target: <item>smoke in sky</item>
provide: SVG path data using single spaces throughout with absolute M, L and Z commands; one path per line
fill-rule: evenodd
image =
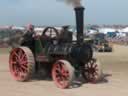
M 62 1 L 67 2 L 65 3 L 71 5 L 75 8 L 76 7 L 82 6 L 81 1 L 82 0 L 59 0 L 57 1 Z

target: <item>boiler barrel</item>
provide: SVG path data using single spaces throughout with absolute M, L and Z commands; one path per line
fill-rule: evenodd
M 93 54 L 92 49 L 93 48 L 89 45 L 85 45 L 81 46 L 76 46 L 72 47 L 71 54 L 70 55 L 73 59 L 78 61 L 79 62 L 86 63 L 91 59 Z

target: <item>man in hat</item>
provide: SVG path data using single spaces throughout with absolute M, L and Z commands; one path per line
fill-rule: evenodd
M 27 25 L 25 34 L 23 36 L 23 41 L 22 46 L 26 46 L 29 47 L 33 52 L 34 50 L 34 33 L 35 35 L 34 29 L 34 25 L 30 24 L 28 25 Z
M 26 38 L 26 39 L 30 37 L 30 38 L 33 37 L 34 33 L 35 33 L 34 30 L 34 25 L 30 24 L 28 26 L 27 24 L 25 35 L 24 33 L 24 38 Z

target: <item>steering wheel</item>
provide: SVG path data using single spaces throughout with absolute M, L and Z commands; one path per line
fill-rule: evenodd
M 45 36 L 52 39 L 58 39 L 59 35 L 58 30 L 56 28 L 52 27 L 46 27 L 43 32 L 42 35 L 43 36 Z

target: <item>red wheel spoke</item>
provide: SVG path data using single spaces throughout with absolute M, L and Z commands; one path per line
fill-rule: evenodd
M 21 68 L 25 70 L 27 70 L 27 66 L 22 65 Z
M 65 72 L 66 72 L 66 66 L 65 68 L 64 64 L 61 65 L 62 69 L 61 67 L 62 73 Z
M 24 74 L 22 73 L 26 74 L 28 72 L 25 68 L 24 70 L 22 66 L 21 69 L 21 73 Z
M 13 70 L 17 70 L 17 64 L 13 64 L 12 67 L 15 69 Z
M 97 63 L 94 67 L 95 69 L 97 67 Z
M 14 72 L 15 76 L 18 76 L 19 75 L 18 72 Z
M 95 75 L 97 74 L 93 73 L 93 77 L 97 76 Z
M 21 58 L 22 54 L 22 49 L 21 51 L 20 49 L 18 53 L 20 58 Z
M 16 66 L 12 66 L 14 74 L 16 72 L 17 74 L 17 70 Z
M 60 78 L 60 74 L 56 74 L 56 78 Z
M 17 57 L 18 57 L 18 54 L 15 52 L 12 53 Z
M 19 69 L 18 71 L 17 67 L 14 68 L 14 70 L 15 68 L 14 73 L 17 77 L 19 74 Z
M 24 61 L 20 62 L 20 64 L 25 65 L 27 64 L 27 61 Z
M 24 69 L 21 67 L 20 66 L 19 71 L 20 75 L 22 73 L 24 73 Z
M 57 68 L 60 73 L 62 69 L 62 65 L 61 64 L 57 64 Z M 60 63 L 60 62 L 59 61 L 59 63 Z
M 18 62 L 14 61 L 11 61 L 11 64 L 16 64 Z
M 21 71 L 22 73 L 22 68 L 20 67 L 18 69 L 20 74 Z
M 64 78 L 65 77 L 69 77 L 69 73 L 70 72 L 66 71 L 64 72 L 63 73 Z
M 26 55 L 27 54 L 24 54 L 22 55 L 20 60 L 23 61 Z
M 60 70 L 60 67 L 58 63 L 55 69 L 57 70 Z
M 57 75 L 56 79 L 57 77 L 57 81 L 58 79 L 60 82 L 61 78 L 61 75 Z
M 96 75 L 98 75 L 98 73 L 96 72 L 93 73 Z
M 16 57 L 14 58 L 17 63 L 19 59 L 17 58 L 19 57 L 14 56 Z

